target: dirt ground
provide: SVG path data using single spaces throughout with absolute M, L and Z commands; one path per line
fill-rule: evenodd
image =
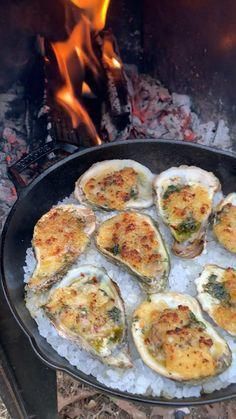
M 0 419 L 11 419 L 11 418 L 1 398 L 0 399 Z
M 111 419 L 115 418 L 122 419 L 174 419 L 176 411 L 174 409 L 170 409 L 159 407 L 145 406 L 119 399 L 108 397 L 98 392 L 94 389 L 83 384 L 73 379 L 66 374 L 57 372 L 58 394 L 58 410 L 60 419 Z M 181 415 L 187 419 L 236 419 L 236 399 L 233 401 L 204 406 L 196 408 L 183 408 L 179 409 L 184 413 Z
M 119 399 L 108 397 L 98 392 L 91 387 L 86 386 L 70 377 L 66 374 L 59 372 L 57 373 L 58 393 L 58 410 L 60 419 L 174 419 L 176 411 L 172 409 L 168 409 L 160 407 L 143 406 Z M 229 402 L 219 403 L 212 405 L 207 405 L 196 408 L 181 408 L 182 417 L 189 419 L 236 419 L 236 399 Z M 9 414 L 1 398 L 0 399 L 0 419 L 12 419 Z

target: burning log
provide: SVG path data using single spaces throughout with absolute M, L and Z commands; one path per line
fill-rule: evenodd
M 105 23 L 105 13 L 110 1 L 99 2 L 100 6 L 103 2 L 104 7 L 96 11 L 96 4 L 91 0 L 90 6 L 84 9 L 76 9 L 77 24 L 73 28 L 66 41 L 54 43 L 46 47 L 47 62 L 46 69 L 48 81 L 48 97 L 53 116 L 52 123 L 57 134 L 65 140 L 77 145 L 81 145 L 81 136 L 83 145 L 99 144 L 103 141 L 111 141 L 128 138 L 131 120 L 131 106 L 128 93 L 127 82 L 121 60 L 118 54 L 118 49 L 111 31 L 101 31 Z M 71 9 L 67 10 L 70 6 L 75 7 L 70 2 L 66 7 L 68 19 L 74 20 L 75 16 Z M 70 116 L 72 124 L 62 111 L 63 107 Z M 96 103 L 96 114 L 91 117 L 91 110 Z M 66 27 L 71 28 L 70 21 Z M 55 104 L 55 97 L 58 104 Z M 73 1 L 77 5 L 77 0 Z M 55 55 L 52 54 L 52 49 Z
M 147 75 L 140 74 L 134 66 L 123 66 L 116 41 L 111 30 L 103 30 L 109 0 L 94 1 L 72 0 L 66 3 L 67 29 L 69 34 L 66 41 L 50 44 L 46 43 L 45 59 L 46 85 L 46 103 L 50 109 L 48 116 L 50 120 L 51 136 L 57 140 L 74 144 L 78 146 L 88 146 L 105 142 L 135 138 L 175 139 L 186 141 L 193 141 L 218 146 L 222 143 L 223 136 L 225 145 L 230 148 L 231 144 L 226 125 L 222 122 L 217 125 L 213 121 L 203 124 L 192 110 L 191 102 L 189 96 L 171 93 L 158 81 Z M 84 9 L 74 6 L 78 4 L 84 4 Z M 99 4 L 100 10 L 95 9 Z
M 103 31 L 98 38 L 98 42 L 102 51 L 102 64 L 105 72 L 106 84 L 106 90 L 105 99 L 102 106 L 102 113 L 101 128 L 102 138 L 107 141 L 122 140 L 127 139 L 128 137 L 131 125 L 131 104 L 128 91 L 127 81 L 123 65 L 119 56 L 118 47 L 115 39 L 110 29 L 109 31 Z
M 99 136 L 104 141 L 114 141 L 120 139 L 126 139 L 129 134 L 131 122 L 131 105 L 128 93 L 127 81 L 121 59 L 119 58 L 114 37 L 110 31 L 104 31 L 94 38 L 94 47 L 98 64 L 100 78 L 87 71 L 83 78 L 79 73 L 79 65 L 78 69 L 77 87 L 76 92 L 80 106 L 83 106 L 83 115 L 79 117 L 80 123 L 78 127 L 72 124 L 69 117 L 55 101 L 55 90 L 57 90 L 60 83 L 57 73 L 57 68 L 55 61 L 52 57 L 52 51 L 48 43 L 46 50 L 47 58 L 45 68 L 46 76 L 49 80 L 46 87 L 47 97 L 47 101 L 49 105 L 53 130 L 56 137 L 76 145 L 90 145 L 89 137 L 93 139 L 97 137 L 94 129 L 88 129 L 85 127 L 91 127 L 91 123 L 96 121 L 96 128 Z M 61 89 L 61 95 L 60 105 L 62 104 L 64 92 Z M 70 105 L 65 108 L 71 113 L 69 109 Z M 73 113 L 76 122 L 77 116 Z M 96 113 L 92 111 L 96 107 Z M 74 111 L 77 107 L 72 106 Z M 92 90 L 88 87 L 92 85 Z

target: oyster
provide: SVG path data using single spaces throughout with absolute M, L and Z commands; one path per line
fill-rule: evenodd
M 201 304 L 203 309 L 207 312 L 217 325 L 224 329 L 232 335 L 236 336 L 236 270 L 232 268 L 224 268 L 214 265 L 206 265 L 199 278 L 196 279 L 196 284 L 198 293 L 197 297 Z
M 165 293 L 153 294 L 148 301 L 143 302 L 134 312 L 132 322 L 132 333 L 135 345 L 141 357 L 146 364 L 155 371 L 162 375 L 177 381 L 182 381 L 194 384 L 204 381 L 220 373 L 230 366 L 232 357 L 231 352 L 227 344 L 217 333 L 213 327 L 203 317 L 198 303 L 194 298 L 187 295 L 170 292 Z
M 85 265 L 76 269 L 72 269 L 63 280 L 50 291 L 48 302 L 43 307 L 47 315 L 61 336 L 72 341 L 107 364 L 117 367 L 128 368 L 132 366 L 128 353 L 128 349 L 126 337 L 127 333 L 123 300 L 121 298 L 119 288 L 110 278 L 104 269 L 99 268 L 89 265 Z
M 137 162 L 132 160 L 119 160 L 115 159 L 97 163 L 93 165 L 77 180 L 74 193 L 76 198 L 82 203 L 90 204 L 93 208 L 100 208 L 106 210 L 123 210 L 131 208 L 147 208 L 153 204 L 153 196 L 152 183 L 154 176 L 149 169 Z
M 169 226 L 174 242 L 172 249 L 175 254 L 183 258 L 193 258 L 201 254 L 205 243 L 206 230 L 209 217 L 212 211 L 212 204 L 215 192 L 220 191 L 220 182 L 213 174 L 197 167 L 191 166 L 180 166 L 171 168 L 163 172 L 154 179 L 154 187 L 157 197 L 156 205 L 164 222 Z
M 169 256 L 157 225 L 153 219 L 147 215 L 131 211 L 129 212 L 123 212 L 107 220 L 100 225 L 96 235 L 96 244 L 99 250 L 106 256 L 121 264 L 128 269 L 138 277 L 140 283 L 147 293 L 151 293 L 159 291 L 166 287 L 170 268 Z
M 32 244 L 36 255 L 37 264 L 32 276 L 29 281 L 28 288 L 35 291 L 45 290 L 60 279 L 67 271 L 77 258 L 85 249 L 90 241 L 89 237 L 95 229 L 96 219 L 92 210 L 81 206 L 71 205 L 61 205 L 51 209 L 51 210 L 42 216 L 35 226 L 34 229 Z
M 231 252 L 236 253 L 236 193 L 231 193 L 224 199 L 220 203 L 217 207 L 213 223 L 213 230 L 215 235 L 217 239 L 220 243 L 224 247 Z

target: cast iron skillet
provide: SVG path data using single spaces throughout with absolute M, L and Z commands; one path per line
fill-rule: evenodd
M 38 356 L 50 367 L 64 371 L 86 383 L 111 395 L 142 402 L 170 406 L 179 406 L 196 405 L 222 401 L 236 396 L 236 385 L 231 385 L 225 389 L 202 395 L 200 398 L 168 399 L 157 397 L 156 398 L 132 394 L 111 389 L 98 382 L 93 376 L 89 376 L 76 369 L 66 360 L 58 355 L 54 350 L 39 333 L 35 322 L 31 317 L 24 304 L 23 268 L 26 250 L 31 244 L 33 228 L 38 219 L 54 205 L 73 191 L 75 182 L 81 174 L 94 163 L 103 160 L 117 158 L 122 159 L 127 158 L 136 160 L 145 165 L 155 173 L 160 172 L 172 166 L 185 164 L 198 166 L 209 171 L 213 171 L 220 180 L 225 194 L 235 191 L 236 179 L 236 156 L 229 153 L 225 153 L 204 147 L 175 141 L 139 140 L 113 143 L 88 149 L 74 154 L 57 163 L 48 169 L 24 189 L 20 191 L 19 196 L 8 217 L 4 227 L 1 242 L 1 267 L 2 283 L 6 298 L 13 314 L 30 341 L 33 348 Z M 20 164 L 17 169 L 22 169 Z

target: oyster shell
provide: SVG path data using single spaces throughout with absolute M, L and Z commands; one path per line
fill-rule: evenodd
M 75 269 L 71 270 L 63 280 L 50 291 L 48 301 L 43 307 L 47 315 L 61 336 L 72 341 L 105 363 L 116 367 L 127 368 L 133 367 L 128 353 L 126 321 L 125 317 L 124 304 L 118 287 L 110 278 L 104 269 L 89 265 L 85 265 Z
M 100 225 L 96 234 L 96 244 L 99 251 L 109 258 L 122 265 L 136 275 L 140 283 L 146 292 L 151 293 L 159 291 L 165 288 L 167 284 L 170 267 L 169 256 L 157 225 L 153 219 L 147 215 L 136 212 L 127 211 L 119 214 L 107 220 Z
M 59 280 L 67 271 L 77 258 L 85 249 L 90 241 L 89 237 L 95 229 L 96 221 L 94 213 L 91 209 L 75 205 L 61 205 L 53 208 L 41 217 L 34 227 L 33 239 L 32 242 L 37 260 L 37 264 L 32 276 L 29 281 L 28 288 L 34 291 L 43 291 Z
M 236 271 L 232 268 L 223 268 L 216 265 L 206 265 L 200 276 L 195 281 L 197 287 L 198 295 L 197 297 L 201 304 L 203 309 L 209 314 L 216 324 L 232 335 L 236 336 Z
M 157 197 L 156 202 L 157 208 L 163 220 L 168 226 L 174 239 L 172 250 L 178 256 L 184 258 L 193 258 L 201 254 L 205 243 L 206 230 L 209 217 L 212 211 L 212 206 L 214 195 L 220 188 L 220 182 L 213 174 L 197 167 L 191 166 L 182 166 L 178 167 L 173 167 L 163 172 L 154 179 L 154 187 Z
M 220 373 L 230 366 L 232 358 L 231 352 L 227 344 L 217 333 L 213 326 L 206 321 L 203 317 L 198 303 L 194 298 L 187 295 L 170 292 L 151 295 L 149 300 L 142 303 L 134 312 L 132 322 L 132 333 L 135 345 L 143 361 L 151 368 L 158 373 L 174 380 L 195 384 L 206 380 Z
M 231 193 L 224 199 L 220 203 L 217 207 L 216 210 L 213 222 L 213 230 L 216 237 L 219 242 L 223 246 L 232 253 L 236 253 L 236 193 Z
M 74 193 L 76 198 L 82 203 L 90 204 L 94 208 L 98 208 L 106 210 L 123 210 L 131 208 L 147 208 L 153 204 L 153 196 L 152 183 L 154 176 L 149 169 L 137 162 L 132 160 L 121 160 L 115 159 L 97 163 L 93 165 L 77 180 Z

